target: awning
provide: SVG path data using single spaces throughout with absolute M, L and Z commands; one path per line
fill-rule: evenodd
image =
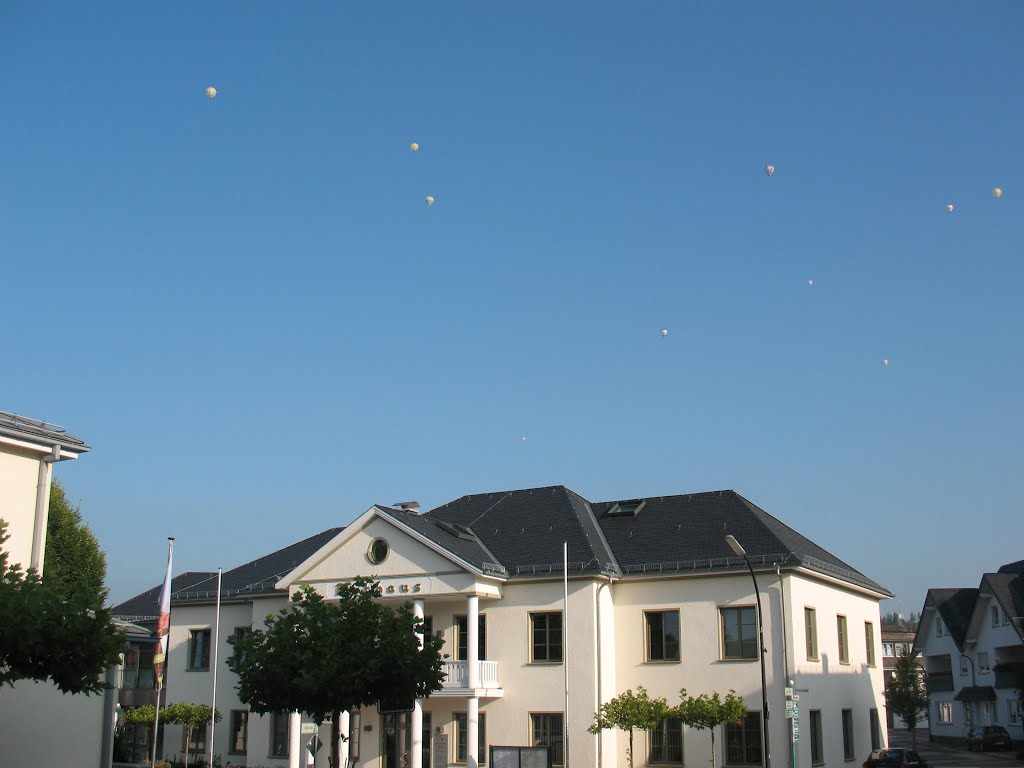
M 960 690 L 954 698 L 957 701 L 969 702 L 978 701 L 993 701 L 997 698 L 993 686 L 969 686 Z

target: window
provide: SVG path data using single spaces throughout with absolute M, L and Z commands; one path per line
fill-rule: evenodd
M 367 557 L 372 564 L 380 564 L 389 557 L 390 549 L 388 542 L 383 539 L 377 538 L 372 541 L 369 546 L 367 552 Z
M 940 637 L 944 635 L 945 633 L 944 625 L 942 619 L 937 617 L 936 620 L 936 636 Z
M 467 760 L 467 713 L 454 713 L 454 719 L 456 734 L 456 750 L 455 763 L 465 764 Z M 478 713 L 478 765 L 486 765 L 486 718 L 484 713 Z
M 269 757 L 287 757 L 289 750 L 289 717 L 288 713 L 280 712 L 276 712 L 271 715 Z
M 1022 711 L 1021 708 L 1021 702 L 1019 698 L 1013 698 L 1008 701 L 1008 707 L 1009 723 L 1012 725 L 1016 725 L 1020 724 Z
M 989 652 L 979 652 L 977 656 L 978 668 L 978 673 L 986 673 L 990 672 Z
M 953 708 L 951 702 L 937 702 L 937 719 L 940 724 L 951 724 L 953 721 L 952 713 Z
M 563 740 L 564 736 L 564 717 L 562 713 L 530 713 L 531 741 L 531 746 L 547 746 L 549 750 L 549 756 L 548 765 L 553 766 L 564 766 Z
M 885 656 L 894 656 L 894 648 L 892 643 L 883 643 L 883 652 Z
M 456 630 L 456 660 L 464 661 L 468 660 L 468 618 L 464 616 L 455 616 Z M 486 616 L 478 613 L 478 641 L 477 656 L 478 660 L 486 660 Z
M 1006 625 L 1010 624 L 1008 615 L 1004 609 L 1002 612 L 1002 625 Z
M 358 760 L 360 756 L 361 712 L 358 710 L 353 710 L 350 714 L 350 721 L 348 738 L 349 750 L 349 755 L 350 759 Z
M 207 723 L 205 722 L 192 728 L 190 734 L 188 728 L 183 728 L 183 742 L 182 750 L 187 750 L 191 753 L 198 753 L 206 751 L 206 737 Z
M 762 765 L 761 712 L 748 712 L 745 718 L 738 723 L 729 723 L 725 725 L 725 751 L 726 763 L 731 766 Z
M 994 604 L 991 608 L 991 626 L 996 627 L 1000 625 L 999 607 Z
M 754 607 L 743 607 L 739 608 L 720 608 L 722 644 L 722 658 L 727 660 L 750 659 L 758 658 L 756 639 L 756 616 Z
M 253 633 L 251 627 L 237 627 L 232 631 L 235 645 Z M 235 646 L 233 644 L 230 650 L 233 652 Z
M 968 661 L 966 657 L 960 655 L 959 662 L 959 669 L 961 675 L 968 675 Z
M 849 664 L 849 646 L 847 620 L 845 616 L 839 615 L 837 618 L 837 630 L 839 654 L 839 660 L 841 664 Z
M 247 734 L 248 716 L 249 714 L 247 710 L 231 710 L 229 747 L 228 750 L 230 754 L 245 754 L 247 750 Z
M 882 745 L 881 729 L 879 717 L 877 709 L 869 709 L 869 718 L 871 742 L 871 750 L 874 751 L 880 749 Z
M 561 662 L 563 657 L 562 638 L 562 615 L 560 611 L 551 613 L 530 613 L 532 648 L 532 662 Z
M 669 717 L 661 720 L 659 724 L 649 731 L 649 743 L 648 764 L 664 763 L 683 764 L 683 737 L 682 722 L 676 718 Z
M 844 759 L 848 761 L 854 759 L 853 713 L 851 709 L 843 709 L 841 714 L 842 718 L 843 745 L 844 751 Z
M 211 629 L 196 629 L 189 631 L 188 662 L 188 670 L 209 670 L 210 647 Z
M 644 611 L 647 640 L 647 661 L 680 661 L 679 611 Z
M 875 666 L 875 645 L 873 627 L 873 622 L 865 622 L 864 626 L 865 630 L 866 653 L 867 663 L 870 666 Z
M 804 612 L 806 649 L 806 656 L 807 660 L 819 660 L 816 622 L 816 610 L 813 608 L 805 607 Z
M 820 765 L 824 763 L 823 752 L 822 729 L 821 713 L 820 710 L 811 710 L 809 713 L 809 724 L 811 748 L 811 757 L 812 765 Z

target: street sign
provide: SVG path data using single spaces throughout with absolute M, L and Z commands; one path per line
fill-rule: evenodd
M 316 734 L 318 731 L 318 727 L 316 723 L 308 722 L 303 722 L 301 725 L 301 734 L 305 735 Z
M 793 741 L 798 743 L 799 739 L 800 728 L 799 725 L 799 709 L 794 708 L 792 715 L 792 725 Z
M 791 687 L 785 687 L 784 689 L 784 693 L 786 697 L 792 697 L 794 692 L 793 688 Z
M 797 702 L 801 699 L 800 698 L 799 694 L 797 694 L 792 696 L 792 701 Z

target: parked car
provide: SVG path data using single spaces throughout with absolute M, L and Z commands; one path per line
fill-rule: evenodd
M 863 763 L 863 768 L 930 768 L 929 764 L 915 751 L 902 748 L 892 748 L 873 751 Z
M 1005 728 L 997 725 L 986 725 L 972 728 L 968 733 L 966 744 L 969 749 L 983 751 L 992 748 L 1012 749 L 1012 740 Z

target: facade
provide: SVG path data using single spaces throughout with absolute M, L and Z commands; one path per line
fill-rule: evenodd
M 1024 561 L 1002 566 L 998 572 L 983 574 L 979 588 L 929 589 L 914 646 L 922 657 L 929 697 L 929 722 L 932 739 L 961 743 L 972 726 L 997 724 L 1004 726 L 1016 742 L 1024 740 L 1021 713 L 1021 697 L 1024 690 Z
M 0 410 L 0 517 L 7 522 L 9 538 L 3 546 L 10 555 L 9 562 L 43 573 L 52 466 L 56 462 L 72 460 L 89 450 L 83 441 L 55 425 Z M 52 684 L 22 681 L 0 691 L 0 741 L 3 745 L 3 763 L 13 765 L 76 765 L 87 759 L 90 765 L 100 765 L 104 715 L 104 697 L 64 694 Z M 62 733 L 62 739 L 52 739 L 55 727 Z
M 371 507 L 346 528 L 328 531 L 224 574 L 218 648 L 218 706 L 224 717 L 215 730 L 215 752 L 233 765 L 305 766 L 307 733 L 301 714 L 256 717 L 236 698 L 235 679 L 225 666 L 229 635 L 262 627 L 265 615 L 281 608 L 300 583 L 309 583 L 329 598 L 338 584 L 361 574 L 381 581 L 385 601 L 411 602 L 430 631 L 445 638 L 447 680 L 442 688 L 407 712 L 380 714 L 375 707 L 343 715 L 342 730 L 351 737 L 340 746 L 354 767 L 415 768 L 486 765 L 492 746 L 548 746 L 550 764 L 609 768 L 626 765 L 627 736 L 616 731 L 586 732 L 600 704 L 639 685 L 675 704 L 683 687 L 691 694 L 737 691 L 751 711 L 745 722 L 722 727 L 716 739 L 723 766 L 764 765 L 761 727 L 767 723 L 772 758 L 788 762 L 793 748 L 801 765 L 859 760 L 885 742 L 879 601 L 889 592 L 733 491 L 592 503 L 563 486 L 464 496 L 423 515 L 412 508 Z M 168 701 L 210 701 L 215 592 L 203 584 L 173 594 L 167 680 Z M 710 759 L 709 735 L 666 720 L 656 732 L 635 735 L 635 765 L 699 765 Z M 730 550 L 724 535 L 733 534 L 747 551 L 763 604 L 768 717 L 764 718 L 756 629 L 756 592 L 745 562 Z M 163 754 L 170 757 L 182 748 L 180 730 L 167 726 Z M 797 741 L 786 713 L 788 700 L 797 708 Z M 563 544 L 567 549 L 568 600 L 563 595 Z M 315 765 L 327 765 L 325 748 Z M 192 748 L 206 747 L 201 733 Z

